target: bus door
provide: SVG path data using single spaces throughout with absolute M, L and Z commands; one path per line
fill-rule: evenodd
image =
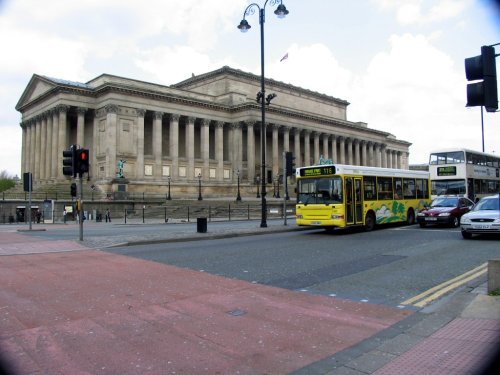
M 345 180 L 345 203 L 346 225 L 350 225 L 354 224 L 354 191 L 353 178 L 351 177 L 346 177 Z
M 363 196 L 361 188 L 362 186 L 362 178 L 358 177 L 354 177 L 354 195 L 355 217 L 355 224 L 363 224 L 363 202 L 362 198 Z
M 363 224 L 363 208 L 362 193 L 361 189 L 362 185 L 362 179 L 359 177 L 354 178 L 350 177 L 345 177 L 345 195 L 346 199 L 345 203 L 346 215 L 346 225 Z

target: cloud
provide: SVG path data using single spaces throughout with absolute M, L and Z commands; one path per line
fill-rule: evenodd
M 396 15 L 396 20 L 403 25 L 426 24 L 436 23 L 445 20 L 454 18 L 460 15 L 468 6 L 472 4 L 472 0 L 440 0 L 437 2 L 433 1 L 415 0 L 373 0 L 380 8 L 387 10 L 394 10 Z

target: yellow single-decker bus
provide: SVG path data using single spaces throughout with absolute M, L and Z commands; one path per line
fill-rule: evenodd
M 375 225 L 402 222 L 414 224 L 417 213 L 430 203 L 430 181 L 428 172 L 386 168 L 332 164 L 296 168 L 297 192 L 296 215 L 296 224 L 300 226 L 318 226 L 330 230 L 355 226 L 362 226 L 368 231 L 372 230 Z

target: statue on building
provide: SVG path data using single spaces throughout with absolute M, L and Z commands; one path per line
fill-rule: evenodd
M 322 165 L 333 164 L 333 160 L 331 159 L 324 159 L 322 154 L 321 156 L 320 154 L 319 165 Z
M 124 165 L 126 161 L 125 161 L 122 159 L 120 159 L 117 164 L 118 167 L 117 178 L 124 178 Z

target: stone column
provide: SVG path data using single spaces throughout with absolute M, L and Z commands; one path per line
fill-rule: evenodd
M 380 143 L 376 143 L 375 146 L 376 164 L 377 167 L 381 167 L 382 165 L 382 158 L 381 145 Z
M 155 111 L 153 119 L 153 153 L 155 161 L 153 172 L 153 176 L 157 179 L 162 179 L 162 124 L 163 112 Z
M 53 165 L 52 152 L 53 147 L 52 145 L 53 135 L 52 137 L 53 126 L 53 122 L 52 111 L 46 111 L 46 149 L 45 172 L 45 179 L 50 180 L 52 176 L 52 163 Z
M 187 118 L 186 125 L 186 143 L 185 145 L 188 162 L 187 172 L 187 176 L 188 180 L 194 180 L 196 176 L 194 174 L 194 127 L 195 117 L 191 116 Z M 201 176 L 204 178 L 207 176 Z
M 180 116 L 177 114 L 171 114 L 170 119 L 170 133 L 169 142 L 170 156 L 172 161 L 171 176 L 174 180 L 178 178 L 179 162 L 179 150 L 178 146 L 179 138 L 179 120 Z
M 58 170 L 59 162 L 58 164 L 59 156 L 59 150 L 64 149 L 58 144 L 59 138 L 59 126 L 58 111 L 55 107 L 51 110 L 52 120 L 52 146 L 51 153 L 52 157 L 51 172 L 51 178 L 55 181 L 58 177 Z
M 92 120 L 93 124 L 92 137 L 92 141 L 90 145 L 90 152 L 91 162 L 89 175 L 94 179 L 100 178 L 100 172 L 97 160 L 97 154 L 101 152 L 99 143 L 100 143 L 99 118 L 100 115 L 98 110 L 96 108 L 93 112 L 93 116 Z
M 301 130 L 297 128 L 293 128 L 294 136 L 294 143 L 295 163 L 297 167 L 299 167 L 303 166 L 303 162 L 301 160 L 301 151 L 300 136 Z
M 304 129 L 304 166 L 308 166 L 311 165 L 310 146 L 310 131 L 306 129 L 305 131 Z
M 357 139 L 355 139 L 354 142 L 354 164 L 359 166 L 360 164 L 361 166 L 360 157 L 360 141 Z
M 322 138 L 323 150 L 323 155 L 324 159 L 329 159 L 329 139 L 330 135 L 328 134 L 323 134 Z
M 87 110 L 87 108 L 79 107 L 77 109 L 77 137 L 76 141 L 77 145 L 78 145 L 83 148 L 85 147 L 84 134 L 84 130 L 85 114 Z
M 242 128 L 243 124 L 241 122 L 239 123 L 234 124 L 234 137 L 235 141 L 234 158 L 235 162 L 233 165 L 233 170 L 239 169 L 240 173 L 241 173 L 243 169 L 242 167 L 243 155 L 243 143 Z
M 394 169 L 398 168 L 397 161 L 397 151 L 395 150 L 393 150 L 393 159 L 392 164 Z
M 40 178 L 40 162 L 41 154 L 40 150 L 41 146 L 41 116 L 37 114 L 36 118 L 35 127 L 35 140 L 34 157 L 35 161 L 33 173 L 33 181 L 37 181 L 38 182 Z
M 367 166 L 374 166 L 373 159 L 373 150 L 372 145 L 374 144 L 370 141 L 368 141 L 367 144 Z
M 290 145 L 289 141 L 290 137 L 290 127 L 288 126 L 283 126 L 283 151 L 287 152 L 290 151 Z
M 313 164 L 315 164 L 319 163 L 320 153 L 319 140 L 320 142 L 320 133 L 318 132 L 313 132 L 313 136 L 314 152 L 314 159 Z
M 20 125 L 22 130 L 22 140 L 21 161 L 21 174 L 27 172 L 26 163 L 26 156 L 28 147 L 27 146 L 27 132 L 26 125 L 25 123 L 21 121 Z
M 381 165 L 383 168 L 387 168 L 387 153 L 386 146 L 387 145 L 383 144 L 381 146 Z
M 332 134 L 331 156 L 332 160 L 334 164 L 339 163 L 339 158 L 337 152 L 337 142 L 338 136 Z
M 347 147 L 348 163 L 349 165 L 353 165 L 353 139 L 349 137 L 346 141 L 347 141 Z
M 136 117 L 137 125 L 137 148 L 136 171 L 136 176 L 138 180 L 144 179 L 144 167 L 145 169 L 144 162 L 144 121 L 146 110 L 142 109 L 136 109 L 137 119 Z
M 340 143 L 339 147 L 340 157 L 340 164 L 346 164 L 345 145 L 345 137 L 341 136 L 337 138 L 338 139 Z
M 397 151 L 397 167 L 398 169 L 402 169 L 401 156 L 402 155 L 401 151 Z
M 209 163 L 210 159 L 209 150 L 209 128 L 210 120 L 206 119 L 201 119 L 200 146 L 200 154 L 203 161 L 203 165 L 202 174 L 207 180 L 210 178 Z
M 247 177 L 249 183 L 253 183 L 255 176 L 255 142 L 254 127 L 254 123 L 250 122 L 247 125 Z
M 40 152 L 40 169 L 39 176 L 40 180 L 46 180 L 46 163 L 48 158 L 46 158 L 46 152 L 51 149 L 47 147 L 47 114 L 43 113 L 41 116 L 41 124 L 40 133 L 41 133 L 40 137 L 41 141 Z M 42 150 L 43 147 L 43 152 Z
M 69 145 L 68 146 L 67 133 L 67 114 L 69 107 L 65 105 L 59 105 L 57 108 L 59 114 L 58 119 L 58 128 L 59 126 L 58 133 L 59 134 L 58 141 L 58 150 L 57 154 L 58 166 L 58 173 L 59 179 L 65 179 L 65 176 L 63 175 L 62 168 L 63 167 L 62 160 L 63 160 L 62 151 L 68 149 Z
M 111 179 L 116 177 L 117 163 L 117 122 L 119 107 L 116 105 L 110 104 L 105 107 L 106 115 L 105 145 L 106 165 L 106 177 Z
M 273 179 L 279 172 L 280 160 L 279 155 L 278 136 L 279 126 L 273 123 L 272 128 L 272 171 Z
M 365 140 L 361 140 L 360 145 L 361 143 L 361 165 L 363 166 L 367 166 L 367 143 Z
M 217 176 L 216 174 L 217 181 L 223 181 L 223 167 L 224 163 L 223 154 L 223 130 L 224 122 L 218 120 L 215 125 L 216 126 L 215 131 L 215 155 L 217 162 Z
M 28 121 L 29 126 L 28 131 L 29 129 L 29 166 L 28 171 L 32 173 L 34 178 L 35 162 L 35 156 L 36 134 L 36 122 L 34 118 L 33 118 Z

